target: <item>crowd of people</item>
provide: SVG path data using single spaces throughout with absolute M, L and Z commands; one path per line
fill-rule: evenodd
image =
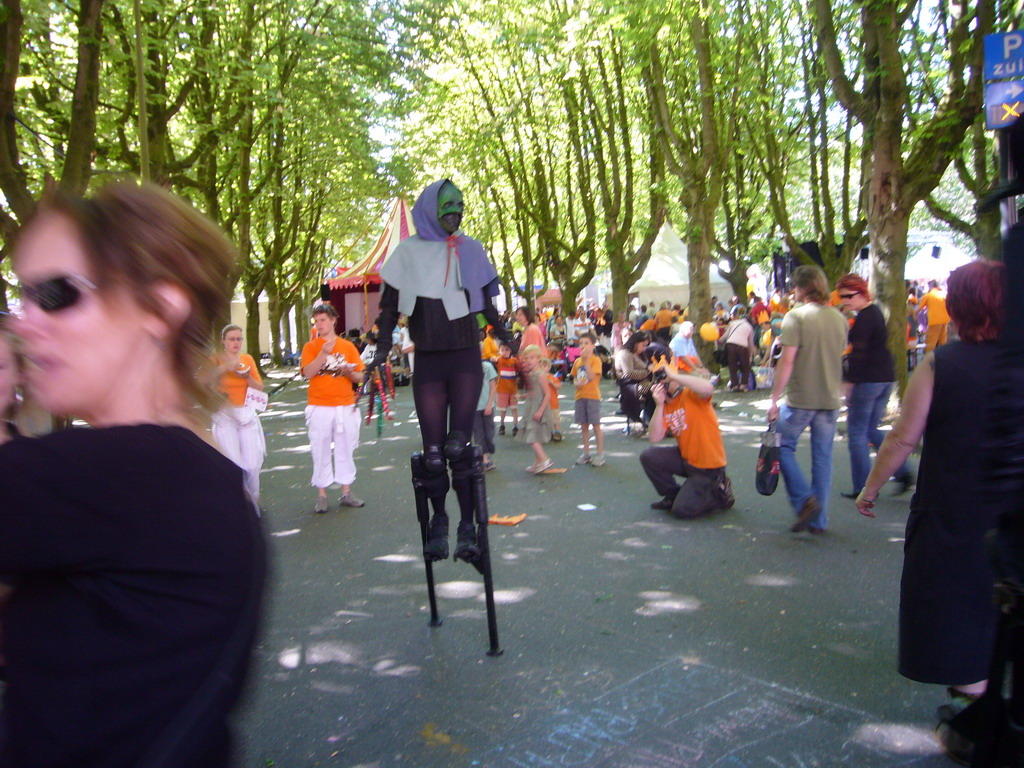
M 18 321 L 0 315 L 0 666 L 6 685 L 0 723 L 0 765 L 226 765 L 230 748 L 227 719 L 244 679 L 263 592 L 265 547 L 259 520 L 259 476 L 266 452 L 259 412 L 266 404 L 258 362 L 242 351 L 242 328 L 226 325 L 211 356 L 207 342 L 235 254 L 223 234 L 188 205 L 155 186 L 120 183 L 87 200 L 57 194 L 45 201 L 19 238 L 13 261 L 24 299 Z M 332 304 L 312 308 L 312 338 L 301 351 L 316 514 L 330 511 L 329 488 L 340 485 L 339 507 L 364 507 L 354 490 L 361 420 L 357 401 L 361 384 L 393 358 L 410 370 L 423 447 L 411 470 L 432 505 L 422 553 L 430 561 L 449 557 L 446 494 L 454 489 L 460 510 L 454 558 L 474 562 L 482 555 L 472 510 L 473 442 L 481 448 L 484 472 L 496 469 L 497 436 L 530 446 L 532 475 L 549 471 L 554 463 L 545 446 L 562 435 L 560 398 L 572 396 L 582 449 L 577 466 L 606 465 L 603 412 L 618 407 L 650 444 L 637 459 L 659 498 L 650 506 L 685 520 L 732 508 L 736 501 L 713 397 L 717 385 L 685 307 L 639 305 L 615 317 L 607 305 L 580 306 L 570 319 L 561 310 L 500 316 L 493 304 L 498 278 L 478 242 L 461 234 L 463 196 L 445 179 L 425 189 L 412 212 L 418 228 L 387 266 L 376 329 L 345 338 Z M 848 407 L 851 492 L 857 510 L 870 518 L 882 487 L 892 479 L 902 493 L 916 483 L 908 455 L 924 439 L 907 533 L 900 611 L 900 672 L 911 679 L 948 686 L 947 720 L 983 693 L 996 621 L 983 535 L 995 522 L 974 504 L 981 484 L 979 433 L 1003 315 L 1001 267 L 979 260 L 951 274 L 946 295 L 937 284 L 908 300 L 908 328 L 920 323 L 927 349 L 908 386 L 899 417 L 888 436 L 879 428 L 897 379 L 883 318 L 863 277 L 845 274 L 831 291 L 821 268 L 797 267 L 785 294 L 758 289 L 714 307 L 715 320 L 699 328 L 699 337 L 722 353 L 733 392 L 755 388 L 754 361 L 772 367 L 767 419 L 780 434 L 781 472 L 794 517 L 790 530 L 822 537 L 828 530 L 834 436 L 842 404 Z M 34 438 L 21 435 L 17 390 L 22 387 L 54 417 L 81 418 L 93 428 L 59 430 Z M 810 429 L 811 479 L 807 480 L 796 457 L 800 436 Z M 73 709 L 77 725 L 69 730 L 64 714 Z

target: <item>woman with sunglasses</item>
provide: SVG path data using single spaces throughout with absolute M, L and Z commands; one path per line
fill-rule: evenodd
M 231 324 L 224 327 L 221 333 L 222 352 L 213 358 L 218 390 L 226 397 L 226 401 L 212 417 L 212 434 L 224 454 L 243 470 L 247 490 L 255 503 L 259 502 L 259 477 L 266 453 L 264 432 L 255 408 L 246 402 L 246 396 L 249 389 L 262 391 L 264 386 L 255 361 L 251 355 L 242 353 L 243 333 L 239 326 Z
M 204 415 L 217 404 L 215 392 L 200 383 L 195 373 L 209 365 L 208 341 L 217 314 L 227 309 L 234 250 L 217 228 L 183 201 L 154 186 L 120 182 L 85 200 L 59 194 L 43 202 L 16 242 L 13 265 L 22 289 L 22 314 L 16 325 L 26 353 L 28 386 L 40 404 L 58 416 L 81 418 L 91 426 L 0 445 L 0 572 L 14 574 L 15 588 L 4 610 L 2 647 L 7 674 L 0 720 L 0 766 L 226 766 L 231 760 L 227 718 L 241 688 L 258 619 L 264 576 L 265 548 L 256 509 L 245 492 L 241 470 L 212 446 Z
M 885 319 L 881 311 L 873 302 L 867 282 L 859 275 L 852 273 L 841 277 L 837 284 L 840 310 L 857 313 L 848 337 L 850 348 L 844 368 L 844 393 L 847 405 L 848 441 L 853 491 L 841 495 L 855 500 L 862 489 L 871 469 L 870 446 L 880 447 L 885 434 L 878 428 L 886 410 L 895 381 L 895 371 L 893 359 L 887 345 L 888 335 Z M 914 476 L 905 461 L 894 474 L 900 493 L 906 492 L 914 483 Z

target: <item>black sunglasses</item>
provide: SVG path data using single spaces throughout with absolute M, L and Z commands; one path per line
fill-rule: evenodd
M 22 295 L 24 299 L 30 301 L 47 313 L 57 312 L 74 306 L 81 299 L 83 290 L 95 291 L 98 287 L 86 278 L 79 275 L 63 275 L 44 280 L 32 285 L 22 283 Z

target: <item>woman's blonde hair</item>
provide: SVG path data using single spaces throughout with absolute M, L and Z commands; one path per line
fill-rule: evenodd
M 89 199 L 61 191 L 48 194 L 41 202 L 35 216 L 60 215 L 70 221 L 79 233 L 101 297 L 108 299 L 113 288 L 125 289 L 141 307 L 166 321 L 175 331 L 167 342 L 175 380 L 187 401 L 210 411 L 217 406 L 217 395 L 195 373 L 208 366 L 211 335 L 217 321 L 228 312 L 230 299 L 229 276 L 234 269 L 238 253 L 223 232 L 209 219 L 179 197 L 153 184 L 122 181 L 105 186 Z M 189 313 L 180 323 L 166 314 L 156 289 L 167 284 L 180 289 L 189 300 Z

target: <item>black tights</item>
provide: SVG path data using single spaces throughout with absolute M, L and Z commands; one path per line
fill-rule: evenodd
M 413 381 L 413 393 L 424 449 L 439 449 L 450 432 L 460 431 L 467 443 L 472 433 L 473 420 L 483 381 L 482 363 L 477 346 L 455 350 L 416 353 Z M 473 521 L 473 490 L 471 478 L 467 476 L 451 481 L 458 499 L 462 521 Z M 435 514 L 444 512 L 444 496 L 431 498 Z

